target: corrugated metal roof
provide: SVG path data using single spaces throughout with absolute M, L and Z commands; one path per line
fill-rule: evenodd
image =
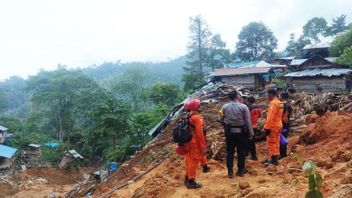
M 331 43 L 329 42 L 322 42 L 320 43 L 314 44 L 310 44 L 306 45 L 303 49 L 310 49 L 325 48 L 329 48 L 331 47 Z
M 284 57 L 273 59 L 276 60 L 292 60 L 296 57 L 294 56 L 290 56 L 292 57 Z
M 72 150 L 67 151 L 75 158 L 78 158 L 83 159 L 83 157 L 76 151 L 72 149 Z
M 294 72 L 286 74 L 285 77 L 296 77 L 319 76 L 324 76 L 328 77 L 335 76 L 339 76 L 345 74 L 349 73 L 347 72 L 352 72 L 352 69 L 342 68 L 337 68 L 321 69 L 315 68 L 317 69 L 309 69 L 301 71 Z
M 42 146 L 38 144 L 30 144 L 27 146 L 35 148 L 40 148 Z
M 11 158 L 12 158 L 12 157 L 15 153 L 17 150 L 16 148 L 8 147 L 10 146 L 0 145 L 0 157 Z
M 0 131 L 7 131 L 9 129 L 5 127 L 0 125 Z
M 252 74 L 256 74 L 267 73 L 273 68 L 271 67 L 252 67 L 248 68 L 225 68 L 215 69 L 215 71 L 210 73 L 210 76 L 214 76 L 212 77 L 219 76 L 232 76 L 239 75 Z
M 332 63 L 336 63 L 336 62 L 338 58 L 339 57 L 326 57 L 325 59 Z
M 299 65 L 305 62 L 307 59 L 293 59 L 290 64 L 291 65 Z

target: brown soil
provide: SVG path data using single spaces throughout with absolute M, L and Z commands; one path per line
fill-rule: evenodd
M 44 197 L 48 197 L 51 195 L 60 196 L 64 196 L 66 192 L 73 188 L 75 184 L 83 179 L 83 174 L 89 172 L 89 169 L 74 170 L 70 171 L 52 168 L 30 168 L 24 172 L 19 173 L 13 176 L 7 178 L 0 182 L 0 197 L 30 198 Z
M 316 162 L 319 171 L 325 179 L 321 189 L 325 197 L 337 198 L 341 197 L 352 198 L 352 113 L 346 112 L 327 112 L 322 116 L 311 114 L 304 116 L 298 111 L 294 117 L 300 118 L 303 122 L 294 121 L 295 126 L 301 126 L 304 122 L 307 126 L 302 129 L 302 133 L 293 132 L 289 138 L 289 150 L 294 154 L 281 160 L 279 166 L 264 167 L 261 163 L 269 157 L 267 152 L 266 143 L 262 142 L 257 143 L 258 161 L 247 160 L 247 172 L 243 178 L 236 177 L 232 179 L 227 178 L 225 164 L 225 153 L 224 136 L 222 127 L 217 121 L 219 108 L 227 101 L 223 100 L 216 103 L 206 104 L 201 110 L 207 124 L 207 139 L 209 164 L 212 170 L 208 173 L 202 173 L 200 167 L 196 178 L 204 185 L 201 189 L 189 190 L 183 185 L 184 173 L 184 166 L 183 157 L 176 154 L 175 149 L 176 145 L 172 142 L 172 129 L 175 122 L 174 120 L 156 140 L 147 146 L 128 161 L 104 182 L 93 187 L 94 191 L 93 197 L 104 197 L 120 198 L 135 197 L 139 198 L 148 197 L 198 197 L 205 198 L 212 197 L 217 198 L 228 197 L 265 198 L 274 197 L 295 198 L 304 197 L 307 187 L 307 179 L 302 172 L 300 163 L 298 159 L 309 160 Z M 27 181 L 20 187 L 10 189 L 10 184 L 0 181 L 0 197 L 47 197 L 54 192 L 56 196 L 63 196 L 65 192 L 69 191 L 74 188 L 74 184 L 82 177 L 82 171 L 70 172 L 54 169 L 31 169 L 14 177 L 14 181 L 21 185 L 21 181 L 35 180 L 35 178 L 44 178 L 48 183 L 29 185 Z M 145 172 L 159 163 L 161 164 L 137 180 L 133 180 L 135 177 Z M 93 186 L 89 184 L 88 186 L 80 186 L 81 192 L 86 192 Z M 267 101 L 263 99 L 257 102 L 266 106 Z M 126 187 L 118 188 L 126 183 L 130 183 Z M 84 197 L 83 193 L 72 197 Z
M 228 179 L 226 175 L 224 147 L 222 127 L 215 122 L 218 110 L 221 106 L 222 102 L 206 107 L 202 113 L 209 127 L 207 136 L 209 152 L 207 157 L 214 157 L 209 162 L 211 169 L 211 173 L 203 174 L 199 168 L 197 179 L 203 184 L 202 188 L 195 190 L 188 190 L 183 186 L 184 171 L 183 158 L 174 152 L 175 144 L 171 142 L 171 128 L 167 129 L 154 144 L 138 155 L 126 165 L 125 170 L 129 170 L 126 175 L 116 174 L 106 182 L 97 187 L 95 197 L 102 197 L 102 195 L 108 195 L 107 197 L 208 197 L 244 197 L 249 198 L 264 197 L 280 197 L 291 198 L 304 197 L 307 187 L 307 179 L 301 171 L 301 165 L 293 155 L 280 161 L 280 165 L 276 167 L 271 166 L 267 168 L 263 167 L 262 163 L 268 156 L 265 142 L 257 143 L 258 161 L 247 160 L 247 167 L 248 173 L 242 178 Z M 325 197 L 337 197 L 341 194 L 349 196 L 349 188 L 344 186 L 351 185 L 352 179 L 352 114 L 345 112 L 327 112 L 323 117 L 312 115 L 307 120 L 308 125 L 305 133 L 289 136 L 289 150 L 294 151 L 299 158 L 312 160 L 317 163 L 319 171 L 325 179 L 322 187 L 322 191 Z M 117 191 L 112 188 L 130 180 L 139 173 L 132 171 L 132 167 L 137 167 L 140 172 L 150 167 L 153 163 L 146 163 L 146 157 L 152 151 L 158 155 L 159 160 L 163 159 L 162 150 L 167 148 L 172 152 L 170 156 L 156 168 L 128 186 Z

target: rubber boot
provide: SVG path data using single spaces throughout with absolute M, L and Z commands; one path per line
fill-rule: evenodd
M 234 176 L 233 170 L 228 170 L 228 176 L 230 179 L 235 177 Z
M 210 171 L 210 167 L 208 165 L 204 165 L 203 168 L 203 173 L 208 173 Z
M 244 171 L 242 170 L 240 170 L 235 174 L 240 177 L 244 177 Z
M 278 162 L 278 156 L 271 156 L 271 160 L 266 161 L 264 164 L 264 166 L 268 167 L 268 166 L 272 165 L 271 164 L 276 166 L 276 165 L 280 164 Z
M 184 183 L 187 187 L 188 177 L 189 176 L 185 176 Z
M 189 189 L 193 189 L 200 188 L 203 186 L 201 184 L 197 182 L 193 179 L 192 180 L 188 180 L 188 181 L 186 185 L 186 187 Z
M 279 165 L 278 158 L 277 154 L 276 156 L 272 156 L 271 163 L 276 166 Z

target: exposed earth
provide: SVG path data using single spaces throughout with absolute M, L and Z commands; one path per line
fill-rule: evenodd
M 212 170 L 208 173 L 204 173 L 199 169 L 197 179 L 204 185 L 201 189 L 189 190 L 183 185 L 184 171 L 183 157 L 175 153 L 176 146 L 171 137 L 173 121 L 156 140 L 148 145 L 134 156 L 105 181 L 99 184 L 92 182 L 84 181 L 83 174 L 90 171 L 82 170 L 68 172 L 51 168 L 47 169 L 30 169 L 13 177 L 10 181 L 0 181 L 0 197 L 49 197 L 54 194 L 58 197 L 83 197 L 89 193 L 93 197 L 110 197 L 114 198 L 135 197 L 198 197 L 205 198 L 212 197 L 216 198 L 229 197 L 264 198 L 274 197 L 297 198 L 303 198 L 308 188 L 308 178 L 303 174 L 301 160 L 312 160 L 317 164 L 318 170 L 325 179 L 321 189 L 324 197 L 341 198 L 347 198 L 352 197 L 352 113 L 344 111 L 327 112 L 320 117 L 314 113 L 303 116 L 301 112 L 296 112 L 293 121 L 293 129 L 289 139 L 289 149 L 293 154 L 281 160 L 279 166 L 264 167 L 262 163 L 268 156 L 265 142 L 257 142 L 258 161 L 247 160 L 247 172 L 244 177 L 227 178 L 225 164 L 224 140 L 222 126 L 216 122 L 218 110 L 227 101 L 221 101 L 204 105 L 202 113 L 208 126 L 207 136 L 209 164 Z M 268 103 L 263 99 L 260 104 L 264 106 Z M 17 185 L 10 185 L 11 181 Z M 77 181 L 81 181 L 79 186 Z

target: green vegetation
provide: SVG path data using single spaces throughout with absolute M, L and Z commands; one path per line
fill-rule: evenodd
M 213 34 L 204 18 L 197 16 L 190 18 L 190 34 L 186 56 L 160 63 L 143 63 L 139 62 L 125 63 L 118 62 L 91 66 L 87 68 L 70 70 L 60 64 L 55 71 L 42 71 L 26 80 L 18 77 L 12 77 L 0 83 L 0 124 L 9 128 L 14 135 L 13 139 L 7 143 L 19 149 L 23 148 L 30 143 L 43 144 L 54 141 L 59 142 L 59 146 L 55 148 L 43 147 L 43 160 L 51 163 L 56 164 L 65 150 L 74 149 L 84 156 L 87 160 L 101 158 L 105 160 L 124 161 L 138 149 L 142 148 L 151 138 L 147 132 L 163 119 L 172 107 L 183 100 L 190 93 L 206 84 L 208 74 L 215 69 L 237 61 L 255 61 L 287 55 L 301 56 L 303 47 L 307 44 L 319 41 L 321 36 L 332 36 L 351 28 L 351 24 L 346 25 L 346 15 L 341 15 L 328 24 L 324 18 L 314 18 L 308 21 L 303 27 L 303 34 L 296 40 L 292 33 L 285 52 L 273 52 L 277 45 L 277 40 L 269 28 L 261 22 L 252 22 L 242 28 L 238 36 L 239 40 L 236 44 L 236 48 L 232 54 L 219 34 Z M 352 65 L 352 30 L 337 37 L 332 44 L 331 52 L 332 56 L 340 56 L 338 63 Z M 275 77 L 274 82 L 280 87 L 284 87 L 284 81 Z
M 315 17 L 309 20 L 302 28 L 303 34 L 299 36 L 296 41 L 294 33 L 290 34 L 290 39 L 285 50 L 288 56 L 295 56 L 301 58 L 304 52 L 303 48 L 308 44 L 315 43 L 319 43 L 322 37 L 335 36 L 340 33 L 344 32 L 351 28 L 352 28 L 352 23 L 346 24 L 346 15 L 341 15 L 332 19 L 330 26 L 325 18 L 319 17 Z M 345 45 L 343 40 L 337 41 L 333 44 L 330 52 L 332 56 L 338 56 L 343 53 L 337 50 L 341 49 L 340 45 Z
M 238 36 L 239 41 L 236 44 L 236 54 L 238 58 L 242 61 L 251 61 L 268 60 L 274 57 L 274 50 L 277 46 L 277 40 L 271 31 L 264 23 L 260 22 L 252 22 L 245 26 L 244 26 Z
M 95 80 L 87 75 L 87 71 L 73 70 L 69 70 L 62 66 L 54 71 L 42 71 L 26 80 L 15 77 L 0 83 L 1 90 L 8 90 L 2 94 L 1 102 L 2 106 L 1 110 L 0 123 L 8 128 L 14 135 L 13 139 L 7 143 L 19 149 L 23 148 L 31 143 L 42 144 L 55 140 L 61 142 L 57 148 L 48 148 L 43 146 L 42 160 L 56 165 L 66 149 L 74 149 L 89 160 L 99 156 L 111 161 L 124 161 L 138 149 L 145 145 L 151 138 L 148 133 L 168 112 L 170 108 L 181 100 L 183 94 L 180 90 L 179 85 L 165 81 L 161 84 L 155 76 L 155 72 L 141 69 L 137 66 L 128 68 L 115 79 L 111 76 Z M 168 74 L 172 80 L 173 74 Z
M 320 190 L 320 188 L 323 182 L 323 178 L 322 177 L 316 170 L 316 166 L 314 162 L 310 161 L 306 161 L 303 165 L 302 170 L 303 168 L 303 171 L 308 178 L 308 192 L 306 192 L 305 198 L 322 198 L 323 196 Z
M 184 90 L 190 92 L 200 88 L 207 83 L 205 77 L 208 71 L 216 69 L 214 68 L 224 67 L 225 64 L 231 62 L 231 55 L 229 50 L 225 48 L 227 44 L 222 40 L 220 35 L 218 34 L 213 35 L 208 26 L 207 22 L 200 16 L 190 17 L 190 24 L 189 28 L 190 30 L 189 42 L 187 48 L 187 66 L 183 68 L 184 70 L 182 79 L 184 83 Z

